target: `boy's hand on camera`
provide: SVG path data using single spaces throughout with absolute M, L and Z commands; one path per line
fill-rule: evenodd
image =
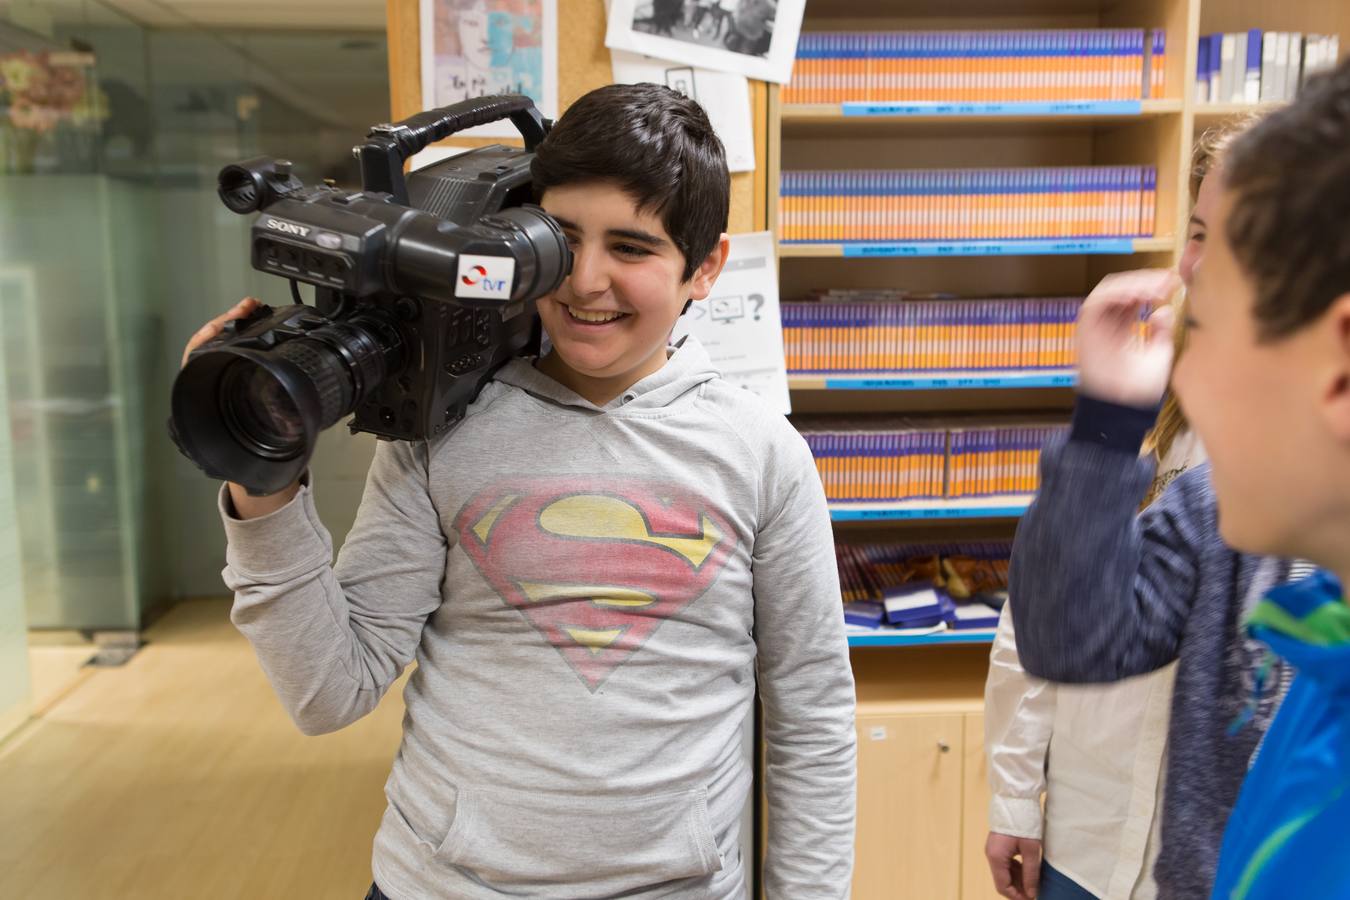
M 220 335 L 226 324 L 231 321 L 247 317 L 262 305 L 258 298 L 246 297 L 225 313 L 211 320 L 201 327 L 190 339 L 184 351 L 180 367 L 185 366 L 191 353 L 199 347 Z
M 262 497 L 251 496 L 240 484 L 228 483 L 229 496 L 236 516 L 241 519 L 257 518 L 280 509 L 292 500 L 301 486 L 298 480 L 275 494 Z M 219 336 L 228 322 L 245 318 L 254 313 L 262 304 L 257 298 L 247 297 L 226 312 L 203 325 L 190 339 L 184 351 L 181 365 L 185 366 L 191 353 L 202 345 Z
M 1080 370 L 1079 392 L 1093 398 L 1143 409 L 1156 407 L 1164 395 L 1170 378 L 1173 353 L 1171 296 L 1180 288 L 1181 282 L 1175 271 L 1154 269 L 1108 275 L 1088 296 L 1079 312 L 1076 336 Z M 1141 314 L 1151 310 L 1146 323 L 1140 336 Z

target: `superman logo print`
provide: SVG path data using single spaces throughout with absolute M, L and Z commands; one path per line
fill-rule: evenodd
M 574 477 L 524 481 L 494 487 L 477 495 L 462 508 L 453 523 L 461 545 L 487 582 L 557 649 L 592 693 L 641 648 L 662 624 L 702 595 L 716 581 L 738 540 L 727 519 L 703 498 L 677 487 L 619 479 L 578 479 Z

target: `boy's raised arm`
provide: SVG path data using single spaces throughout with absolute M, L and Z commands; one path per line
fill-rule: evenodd
M 1153 464 L 1137 455 L 1147 424 L 1136 424 L 1129 438 L 1134 449 L 1093 441 L 1103 415 L 1126 419 L 1128 410 L 1080 398 L 1071 437 L 1056 439 L 1043 451 L 1041 490 L 1018 529 L 1010 574 L 1010 593 L 1019 657 L 1027 673 L 1059 682 L 1109 682 L 1155 670 L 1175 659 L 1197 587 L 1198 552 L 1214 522 L 1206 520 L 1207 471 L 1203 466 L 1184 474 L 1144 513 L 1136 514 L 1153 476 Z
M 1142 515 L 1136 515 L 1153 477 L 1153 462 L 1140 458 L 1140 448 L 1166 388 L 1172 361 L 1172 314 L 1167 301 L 1178 285 L 1176 275 L 1164 269 L 1108 275 L 1083 303 L 1076 330 L 1081 381 L 1069 437 L 1053 440 L 1043 452 L 1039 495 L 1018 527 L 1010 575 L 1010 593 L 1019 655 L 1027 673 L 1062 682 L 1109 682 L 1156 669 L 1175 659 L 1197 586 L 1198 555 L 1215 523 L 1204 469 L 1186 474 Z M 1142 333 L 1140 322 L 1151 311 Z
M 760 694 L 763 703 L 768 811 L 768 846 L 764 871 L 766 894 L 772 900 L 831 900 L 849 896 L 853 860 L 856 774 L 855 696 L 843 620 L 831 524 L 823 490 L 806 444 L 799 438 L 764 464 L 768 472 L 753 560 L 755 619 Z
M 331 538 L 316 514 L 311 489 L 306 485 L 290 503 L 265 517 L 243 520 L 234 517 L 222 490 L 222 511 L 229 543 L 224 579 L 236 596 L 231 619 L 251 643 L 274 690 L 300 729 L 309 735 L 340 729 L 370 712 L 413 657 L 426 618 L 439 606 L 447 543 L 427 489 L 427 452 L 425 444 L 379 442 L 357 518 L 334 569 Z

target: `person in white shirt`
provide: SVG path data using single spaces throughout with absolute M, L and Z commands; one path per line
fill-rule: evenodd
M 1028 676 L 1019 663 L 1009 607 L 1004 607 L 992 651 L 985 699 L 986 745 L 991 791 L 987 851 L 997 891 L 1007 898 L 1152 900 L 1156 895 L 1151 874 L 1158 848 L 1164 776 L 1163 765 L 1176 664 L 1125 681 L 1101 685 L 1061 685 Z M 1154 446 L 1160 456 L 1159 475 L 1149 495 L 1156 498 L 1170 480 L 1205 458 L 1193 433 L 1183 430 L 1168 439 L 1169 447 Z M 1185 428 L 1179 410 L 1171 403 L 1172 418 L 1173 428 Z

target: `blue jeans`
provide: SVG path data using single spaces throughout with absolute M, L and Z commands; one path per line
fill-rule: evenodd
M 392 900 L 381 891 L 377 884 L 372 882 L 369 891 L 363 900 Z
M 1096 896 L 1083 888 L 1067 876 L 1055 869 L 1047 862 L 1043 861 L 1042 865 L 1038 892 L 1037 896 L 1038 900 L 1099 900 Z

